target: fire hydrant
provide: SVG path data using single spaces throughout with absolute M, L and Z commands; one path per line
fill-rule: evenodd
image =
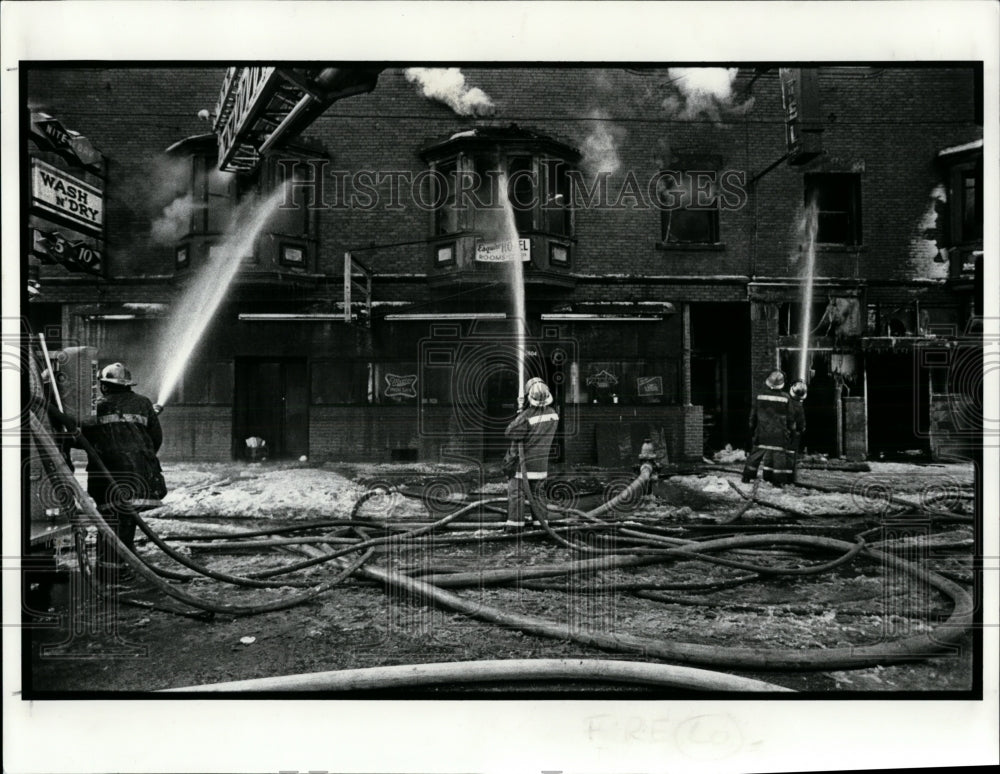
M 642 443 L 639 454 L 639 462 L 635 469 L 637 473 L 641 471 L 643 465 L 648 464 L 651 468 L 651 473 L 649 481 L 646 487 L 646 494 L 651 492 L 652 484 L 658 477 L 660 469 L 659 459 L 663 456 L 657 452 L 655 445 L 651 438 L 646 438 Z

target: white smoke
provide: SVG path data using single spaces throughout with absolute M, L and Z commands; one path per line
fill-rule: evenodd
M 660 105 L 673 117 L 682 120 L 693 120 L 701 117 L 705 117 L 715 122 L 720 121 L 723 113 L 729 114 L 745 112 L 753 105 L 752 98 L 738 105 L 734 100 L 733 85 L 739 68 L 699 68 L 668 68 L 669 83 L 678 92 L 665 97 Z
M 625 137 L 626 133 L 624 129 L 612 123 L 605 112 L 598 110 L 593 110 L 590 115 L 593 124 L 591 131 L 582 143 L 583 156 L 581 164 L 585 171 L 592 176 L 603 174 L 614 174 L 621 166 L 621 161 L 618 149 Z
M 456 113 L 463 116 L 473 115 L 478 116 L 491 114 L 493 110 L 493 101 L 481 88 L 468 86 L 465 77 L 459 68 L 427 68 L 415 67 L 404 70 L 404 74 L 408 82 L 418 84 L 425 97 L 442 102 L 447 105 Z
M 914 268 L 920 276 L 932 278 L 946 278 L 948 274 L 948 263 L 942 259 L 937 239 L 938 217 L 938 206 L 946 203 L 947 195 L 944 186 L 938 185 L 932 190 L 927 208 L 916 225 L 916 232 L 910 241 L 910 257 Z
M 197 207 L 188 194 L 177 198 L 164 208 L 160 215 L 152 222 L 151 237 L 154 243 L 161 245 L 172 246 L 191 230 L 191 214 Z

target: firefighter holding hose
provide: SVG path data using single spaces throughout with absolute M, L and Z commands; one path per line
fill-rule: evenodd
M 511 445 L 505 461 L 509 466 L 504 469 L 509 474 L 508 489 L 508 514 L 504 529 L 505 534 L 520 533 L 526 526 L 524 499 L 528 499 L 537 520 L 545 517 L 546 508 L 542 488 L 547 476 L 549 454 L 560 416 L 551 406 L 553 399 L 548 387 L 541 378 L 534 377 L 524 385 L 528 406 L 515 417 L 506 429 L 505 434 Z M 519 461 L 513 463 L 515 454 Z
M 804 408 L 803 404 L 808 392 L 807 385 L 802 379 L 794 381 L 789 391 L 790 397 L 789 405 L 790 421 L 788 454 L 791 471 L 791 482 L 795 482 L 802 438 L 806 429 Z
M 750 426 L 753 448 L 746 461 L 741 480 L 747 484 L 757 477 L 758 469 L 762 467 L 764 480 L 779 488 L 790 482 L 792 477 L 791 463 L 788 456 L 793 418 L 790 406 L 791 396 L 784 391 L 785 373 L 775 370 L 765 380 L 766 391 L 756 395 L 750 417 Z
M 144 396 L 131 391 L 135 384 L 128 369 L 120 361 L 107 366 L 100 371 L 99 384 L 103 398 L 97 402 L 95 416 L 85 419 L 82 425 L 83 434 L 97 455 L 88 459 L 88 491 L 118 537 L 129 550 L 134 550 L 135 518 L 136 509 L 146 500 L 160 500 L 167 492 L 157 453 L 164 439 L 158 417 L 161 409 Z M 97 549 L 97 570 L 99 579 L 106 582 L 127 580 L 128 568 L 117 556 L 113 546 L 99 535 Z

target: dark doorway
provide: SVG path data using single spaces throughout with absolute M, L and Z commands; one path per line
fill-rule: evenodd
M 235 364 L 235 385 L 233 439 L 233 454 L 235 458 L 245 458 L 249 455 L 245 440 L 254 436 L 262 438 L 267 442 L 269 458 L 296 457 L 308 454 L 308 385 L 305 359 L 292 359 L 268 360 L 253 358 L 239 358 Z
M 900 456 L 905 452 L 929 453 L 929 443 L 923 431 L 928 425 L 926 396 L 929 391 L 928 370 L 914 368 L 914 353 L 880 353 L 866 355 L 865 362 L 867 377 L 868 401 L 869 454 L 872 459 Z
M 750 328 L 749 305 L 744 303 L 691 303 L 691 403 L 703 407 L 705 452 L 710 453 L 723 448 L 728 444 L 736 448 L 744 448 L 748 441 L 748 421 L 751 396 L 750 387 Z

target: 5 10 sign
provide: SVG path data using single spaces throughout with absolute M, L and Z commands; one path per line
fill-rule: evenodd
M 59 232 L 47 233 L 38 229 L 33 229 L 33 237 L 32 252 L 45 262 L 61 264 L 71 271 L 100 274 L 102 270 L 102 256 L 99 250 L 81 241 L 72 241 L 67 239 Z

